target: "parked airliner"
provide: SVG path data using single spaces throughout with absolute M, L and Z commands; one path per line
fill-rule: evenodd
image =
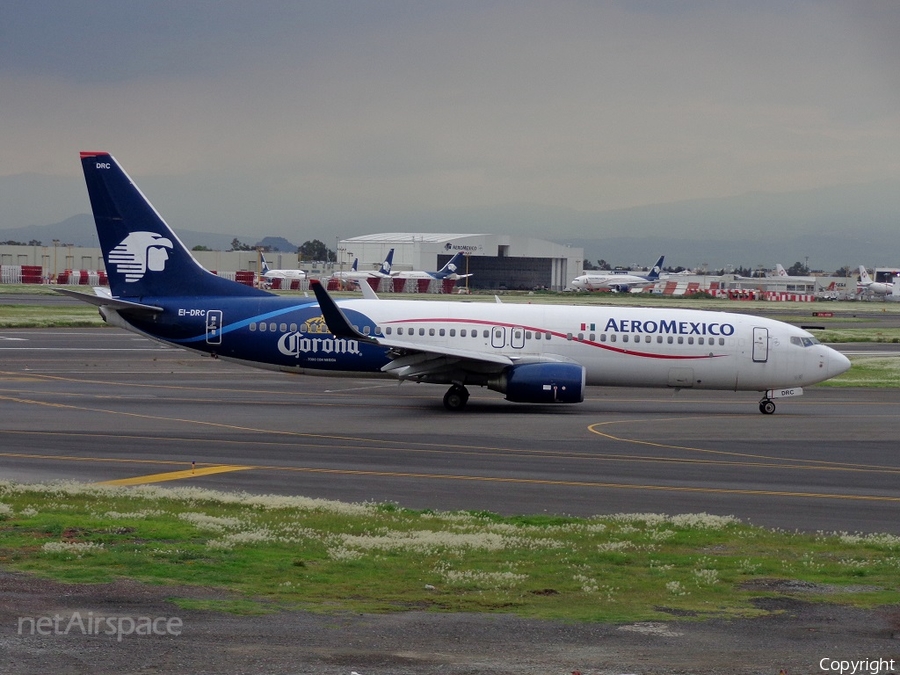
M 605 273 L 591 272 L 575 278 L 570 285 L 577 290 L 591 291 L 604 290 L 610 290 L 618 292 L 627 292 L 634 288 L 643 288 L 654 285 L 658 281 L 663 262 L 665 256 L 661 256 L 647 275 L 641 275 L 630 273 L 621 273 L 609 272 Z
M 307 275 L 305 271 L 298 269 L 270 269 L 263 253 L 260 253 L 261 259 L 261 275 L 265 280 L 280 279 L 301 280 L 306 279 Z
M 880 282 L 873 281 L 869 275 L 864 265 L 859 265 L 859 271 L 860 277 L 857 288 L 857 292 L 872 296 L 883 297 L 893 293 L 894 284 L 890 283 Z
M 82 152 L 81 160 L 110 284 L 109 294 L 89 295 L 65 289 L 59 291 L 95 305 L 108 323 L 175 346 L 253 366 L 291 372 L 341 376 L 389 376 L 402 380 L 449 385 L 443 403 L 450 411 L 465 408 L 469 386 L 481 386 L 503 393 L 509 401 L 532 403 L 581 403 L 587 385 L 762 391 L 759 410 L 770 415 L 775 409 L 773 398 L 802 394 L 802 388 L 840 374 L 851 366 L 847 357 L 819 343 L 810 333 L 782 322 L 748 315 L 685 309 L 481 303 L 379 299 L 370 288 L 364 298 L 334 301 L 321 284 L 313 284 L 315 298 L 289 298 L 220 278 L 201 267 L 112 156 L 101 152 Z
M 804 284 L 815 284 L 818 278 L 811 276 L 796 276 L 790 275 L 780 263 L 776 263 L 776 273 L 774 278 L 777 278 L 787 283 Z
M 445 279 L 450 280 L 456 280 L 472 276 L 471 274 L 460 273 L 459 271 L 464 262 L 465 254 L 462 252 L 457 252 L 440 270 L 434 271 L 401 271 L 397 273 L 397 278 L 404 279 L 428 280 L 433 279 L 441 280 Z
M 389 278 L 396 276 L 397 273 L 392 271 L 392 263 L 394 248 L 390 249 L 378 270 L 362 271 L 358 271 L 358 258 L 354 259 L 353 264 L 349 270 L 345 272 L 341 271 L 334 272 L 331 278 L 343 281 L 354 280 Z

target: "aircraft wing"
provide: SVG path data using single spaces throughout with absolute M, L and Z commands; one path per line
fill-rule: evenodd
M 497 372 L 514 363 L 511 358 L 501 355 L 492 355 L 464 350 L 441 348 L 396 340 L 386 340 L 379 337 L 377 344 L 390 348 L 392 361 L 383 367 L 381 371 L 394 375 L 400 379 L 435 377 L 441 373 L 456 370 L 474 370 L 480 372 Z
M 391 362 L 383 367 L 383 371 L 394 375 L 401 379 L 435 377 L 444 372 L 461 369 L 482 372 L 498 372 L 508 366 L 513 365 L 516 361 L 501 354 L 488 354 L 462 349 L 457 349 L 363 334 L 354 327 L 321 284 L 317 283 L 312 286 L 329 331 L 336 335 L 378 345 L 390 349 Z

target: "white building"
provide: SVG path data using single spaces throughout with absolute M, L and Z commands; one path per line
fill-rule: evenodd
M 339 264 L 349 267 L 354 258 L 359 258 L 359 270 L 378 269 L 390 249 L 394 249 L 393 270 L 439 270 L 452 256 L 461 251 L 467 254 L 467 267 L 464 271 L 473 275 L 468 282 L 469 287 L 483 289 L 525 289 L 544 288 L 562 291 L 574 277 L 581 273 L 583 262 L 583 250 L 539 239 L 508 235 L 434 233 L 382 233 L 344 239 L 338 244 Z

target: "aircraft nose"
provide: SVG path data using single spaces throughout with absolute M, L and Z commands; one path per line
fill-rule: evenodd
M 829 347 L 826 357 L 826 368 L 828 373 L 828 377 L 834 377 L 847 371 L 851 366 L 851 361 L 843 354 Z

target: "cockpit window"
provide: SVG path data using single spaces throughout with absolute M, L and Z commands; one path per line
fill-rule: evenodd
M 792 336 L 790 340 L 792 344 L 803 347 L 809 347 L 815 345 L 820 343 L 816 338 L 812 337 L 804 337 Z

